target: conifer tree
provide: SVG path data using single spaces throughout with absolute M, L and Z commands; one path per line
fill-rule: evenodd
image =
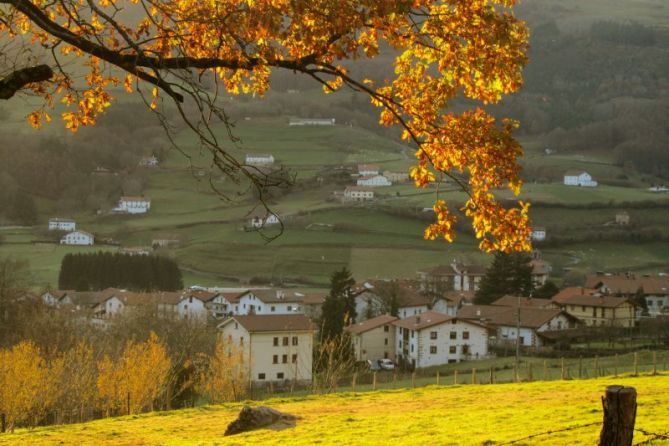
M 330 340 L 342 335 L 344 327 L 348 325 L 354 321 L 356 316 L 355 303 L 355 297 L 353 296 L 352 287 L 355 283 L 350 271 L 344 266 L 341 270 L 335 271 L 331 277 L 331 287 L 330 292 L 324 302 L 322 309 L 321 332 L 321 340 Z
M 533 290 L 531 273 L 532 269 L 531 260 L 530 256 L 524 253 L 520 253 L 504 254 L 499 252 L 495 254 L 493 262 L 482 279 L 478 290 L 475 299 L 476 304 L 488 304 L 505 295 L 522 296 L 529 296 Z

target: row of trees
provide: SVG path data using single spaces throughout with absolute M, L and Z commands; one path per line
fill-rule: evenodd
M 113 287 L 145 291 L 157 290 L 168 291 L 179 290 L 183 288 L 182 276 L 177 264 L 174 260 L 163 256 L 134 256 L 126 254 L 103 252 L 89 253 L 68 254 L 62 259 L 59 277 L 59 288 L 81 291 L 98 290 Z
M 0 352 L 0 414 L 4 415 L 9 430 L 22 426 L 34 426 L 44 423 L 59 423 L 120 414 L 135 414 L 168 406 L 166 400 L 175 387 L 187 387 L 210 402 L 237 400 L 246 394 L 248 380 L 242 352 L 226 341 L 219 341 L 211 355 L 200 353 L 186 366 L 190 371 L 188 379 L 173 379 L 171 375 L 175 365 L 164 342 L 152 331 L 145 341 L 128 340 L 121 352 L 115 356 L 98 352 L 87 342 L 82 341 L 66 351 L 53 353 L 40 348 L 34 342 L 24 341 Z

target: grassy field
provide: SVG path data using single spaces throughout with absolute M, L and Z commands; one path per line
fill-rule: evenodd
M 274 399 L 261 403 L 302 417 L 294 427 L 281 430 L 264 429 L 231 437 L 223 437 L 224 427 L 236 417 L 242 404 L 231 404 L 102 420 L 83 424 L 23 430 L 0 436 L 0 445 L 106 444 L 115 445 L 190 445 L 292 444 L 376 445 L 383 441 L 392 444 L 497 445 L 537 434 L 568 428 L 574 429 L 524 440 L 518 444 L 533 445 L 591 445 L 597 442 L 602 418 L 601 397 L 607 385 L 623 385 L 636 387 L 638 395 L 636 427 L 649 432 L 665 432 L 669 408 L 669 376 L 603 378 L 591 380 L 492 385 L 431 386 L 413 390 L 394 390 Z M 648 438 L 636 432 L 635 443 Z M 666 440 L 658 440 L 649 444 L 669 444 Z

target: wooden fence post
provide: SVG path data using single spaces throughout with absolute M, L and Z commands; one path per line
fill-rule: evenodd
M 657 373 L 657 356 L 656 351 L 653 351 L 653 375 L 656 375 Z
M 439 385 L 440 385 L 440 373 L 441 372 L 437 371 L 436 378 L 436 384 Z
M 352 386 L 352 393 L 355 393 L 356 388 L 357 376 L 357 372 L 354 372 L 353 374 L 351 388 Z
M 528 363 L 528 381 L 531 382 L 533 381 L 533 368 L 532 363 L 530 360 Z
M 513 375 L 512 382 L 514 382 L 518 383 L 519 381 L 519 372 L 517 367 L 516 364 L 514 364 L 513 369 Z
M 490 371 L 490 384 L 494 384 L 494 368 L 495 367 L 491 366 Z
M 616 353 L 614 357 L 614 376 L 617 377 L 618 375 L 618 354 Z
M 416 386 L 416 371 L 412 372 L 411 378 L 412 384 L 412 388 L 415 388 Z
M 609 386 L 606 390 L 606 394 L 602 401 L 604 412 L 604 422 L 600 436 L 599 446 L 631 446 L 633 439 L 636 411 L 637 406 L 636 401 L 637 394 L 635 388 L 631 387 L 617 386 Z
M 599 370 L 599 366 L 598 355 L 595 355 L 594 364 L 594 375 L 596 378 L 600 376 Z
M 457 385 L 458 383 L 458 371 L 456 370 L 454 370 L 454 384 Z
M 565 368 L 564 357 L 562 357 L 561 360 L 561 380 L 564 380 L 565 378 Z
M 476 384 L 477 382 L 476 368 L 473 368 L 472 371 L 471 380 L 471 384 Z
M 582 379 L 582 355 L 580 355 L 579 358 L 578 374 L 578 378 L 581 379 Z
M 638 376 L 638 353 L 636 352 L 634 352 L 634 376 Z
M 543 379 L 545 382 L 548 378 L 548 375 L 547 360 L 544 360 L 543 363 Z
M 377 371 L 373 372 L 373 377 L 372 390 L 376 390 L 377 386 Z

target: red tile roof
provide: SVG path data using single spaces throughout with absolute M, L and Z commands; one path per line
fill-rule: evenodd
M 397 320 L 399 318 L 389 315 L 381 315 L 376 317 L 347 327 L 346 330 L 352 333 L 359 334 L 366 332 L 371 330 L 391 323 Z

